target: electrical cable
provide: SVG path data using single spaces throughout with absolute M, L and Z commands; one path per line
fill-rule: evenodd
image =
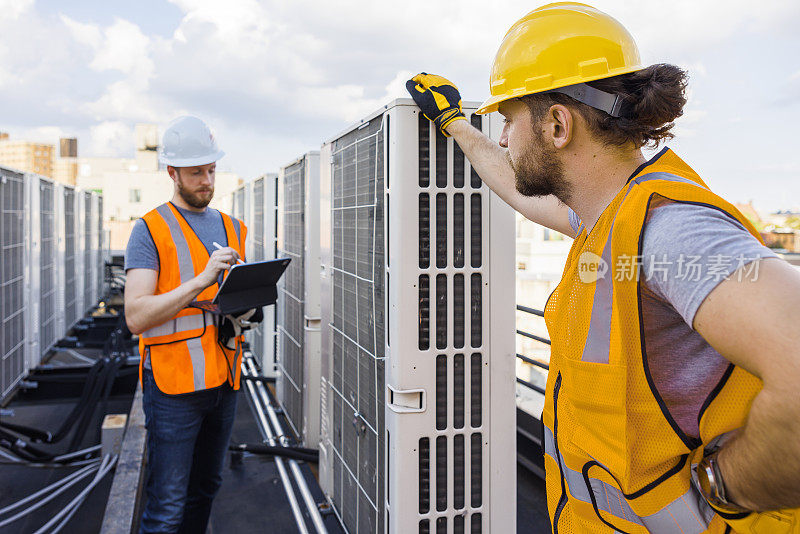
M 83 473 L 87 471 L 92 471 L 91 466 L 87 466 L 61 478 L 55 482 L 26 497 L 19 500 L 12 504 L 0 509 L 0 516 L 4 515 L 17 508 L 34 500 L 41 495 L 58 488 L 60 486 L 69 482 L 69 481 L 79 477 Z M 99 466 L 101 460 L 97 459 L 93 462 Z
M 283 446 L 273 446 L 265 444 L 243 443 L 229 446 L 229 451 L 244 452 L 248 452 L 254 454 L 270 456 L 278 456 L 305 461 L 311 463 L 318 463 L 319 459 L 319 452 L 314 449 L 307 449 L 299 447 Z
M 87 466 L 81 470 L 81 475 L 68 482 L 31 506 L 4 520 L 0 521 L 0 528 L 12 523 L 34 511 L 49 502 L 72 486 L 76 483 L 99 469 L 97 466 L 91 465 L 93 466 Z
M 117 456 L 106 455 L 103 459 L 99 469 L 96 471 L 94 479 L 71 501 L 59 512 L 55 515 L 44 525 L 37 530 L 34 534 L 43 534 L 59 520 L 63 518 L 61 522 L 57 524 L 51 534 L 53 534 L 61 530 L 71 518 L 84 501 L 86 497 L 100 482 L 113 467 L 117 460 Z

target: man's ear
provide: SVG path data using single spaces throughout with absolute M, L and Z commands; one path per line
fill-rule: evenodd
M 176 168 L 171 166 L 167 166 L 167 170 L 170 177 L 174 182 L 176 181 L 178 176 L 178 172 Z
M 558 149 L 562 149 L 568 146 L 572 139 L 575 125 L 573 113 L 566 106 L 559 104 L 555 104 L 548 110 L 548 131 L 544 132 L 550 137 L 554 147 Z

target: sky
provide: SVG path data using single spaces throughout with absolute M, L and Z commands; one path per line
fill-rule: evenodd
M 406 0 L 402 2 L 329 0 L 124 0 L 0 0 L 0 129 L 16 138 L 54 142 L 61 136 L 78 137 L 80 156 L 132 156 L 134 124 L 149 121 L 163 127 L 180 114 L 195 114 L 209 122 L 227 155 L 218 166 L 248 179 L 267 172 L 273 172 L 392 99 L 406 96 L 404 81 L 421 70 L 446 76 L 458 85 L 464 100 L 483 100 L 488 94 L 488 75 L 495 53 L 507 29 L 519 18 L 542 3 L 504 0 L 478 1 Z M 667 62 L 689 69 L 689 97 L 684 116 L 676 122 L 676 138 L 668 143 L 719 193 L 732 202 L 752 202 L 761 211 L 800 208 L 800 32 L 800 3 L 796 0 L 670 0 L 597 0 L 592 4 L 620 20 L 637 40 L 644 64 Z

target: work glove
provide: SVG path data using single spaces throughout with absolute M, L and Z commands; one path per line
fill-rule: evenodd
M 258 307 L 236 314 L 227 314 L 221 317 L 218 326 L 218 336 L 221 343 L 227 348 L 232 350 L 236 347 L 229 347 L 230 340 L 237 338 L 245 331 L 250 329 L 258 323 L 262 322 L 264 317 L 262 308 Z
M 406 88 L 416 103 L 421 109 L 425 117 L 432 121 L 445 136 L 450 136 L 446 131 L 447 126 L 460 119 L 466 120 L 462 108 L 461 96 L 456 86 L 444 77 L 429 74 L 422 72 L 406 82 Z

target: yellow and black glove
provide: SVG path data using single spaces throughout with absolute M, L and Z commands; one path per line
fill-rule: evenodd
M 456 86 L 444 77 L 429 74 L 422 72 L 406 82 L 406 88 L 416 103 L 421 109 L 425 117 L 432 121 L 444 135 L 449 136 L 446 131 L 447 126 L 457 120 L 465 118 L 461 105 L 461 96 Z

